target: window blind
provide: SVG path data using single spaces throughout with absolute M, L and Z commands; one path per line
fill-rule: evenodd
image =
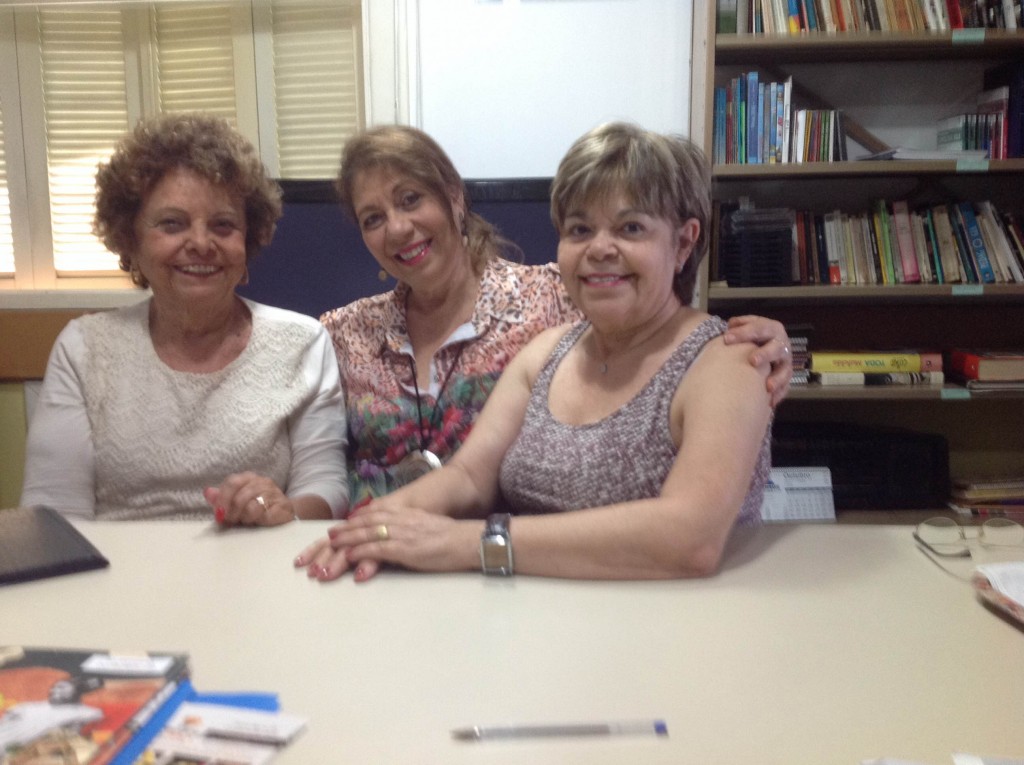
M 157 5 L 154 15 L 154 33 L 157 49 L 159 92 L 161 111 L 166 112 L 201 110 L 221 116 L 237 127 L 233 38 L 230 4 L 223 3 L 209 6 L 177 5 Z
M 59 276 L 117 270 L 116 260 L 91 233 L 95 174 L 98 163 L 108 158 L 115 142 L 128 127 L 122 17 L 119 10 L 76 10 L 64 8 L 38 10 L 47 146 L 48 174 L 54 266 Z
M 3 104 L 0 100 L 0 278 L 14 276 L 14 262 L 13 241 L 5 155 L 4 143 Z
M 355 0 L 335 0 L 331 2 L 312 2 L 308 0 L 275 0 L 272 6 L 273 63 L 278 151 L 281 176 L 285 178 L 332 178 L 336 175 L 342 143 L 362 125 L 360 87 L 360 6 Z

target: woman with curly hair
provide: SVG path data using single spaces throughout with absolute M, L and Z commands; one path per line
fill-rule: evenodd
M 152 291 L 149 298 L 123 309 L 84 316 L 69 323 L 54 345 L 29 433 L 22 505 L 47 504 L 67 514 L 102 519 L 185 518 L 214 517 L 223 524 L 276 525 L 300 518 L 339 518 L 347 509 L 348 493 L 344 470 L 345 420 L 337 363 L 327 332 L 314 319 L 240 298 L 235 289 L 247 281 L 247 262 L 269 243 L 282 212 L 280 187 L 269 178 L 252 145 L 222 119 L 200 114 L 172 114 L 141 122 L 119 142 L 110 160 L 98 169 L 94 230 L 138 286 Z

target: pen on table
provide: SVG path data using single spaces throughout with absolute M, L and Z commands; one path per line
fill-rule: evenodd
M 668 736 L 667 724 L 661 720 L 639 721 L 590 723 L 489 726 L 476 726 L 452 730 L 450 735 L 457 740 L 474 741 L 544 737 L 562 737 L 651 734 L 662 736 Z

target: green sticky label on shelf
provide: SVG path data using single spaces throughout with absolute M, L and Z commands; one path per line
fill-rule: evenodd
M 951 294 L 954 296 L 979 296 L 984 294 L 984 286 L 981 284 L 955 284 L 951 286 Z
M 961 400 L 970 399 L 971 397 L 970 391 L 964 388 L 943 388 L 940 393 L 940 398 L 943 400 Z
M 986 159 L 975 160 L 961 159 L 956 161 L 956 172 L 960 173 L 965 172 L 988 172 L 989 168 L 989 161 Z
M 965 28 L 961 29 L 952 30 L 952 42 L 954 45 L 961 44 L 979 44 L 984 42 L 985 38 L 985 28 Z

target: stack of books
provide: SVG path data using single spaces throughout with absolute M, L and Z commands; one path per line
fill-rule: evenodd
M 1003 351 L 968 349 L 954 349 L 950 354 L 950 365 L 951 379 L 963 384 L 971 391 L 984 392 L 1017 392 L 1024 391 L 1024 350 L 1010 351 Z
M 929 385 L 940 386 L 944 384 L 943 360 L 941 352 L 814 351 L 809 354 L 810 381 L 826 386 L 857 385 L 861 386 L 880 385 Z
M 1013 477 L 954 479 L 951 492 L 950 507 L 963 515 L 974 516 L 1003 516 L 1024 520 L 1024 475 Z
M 86 765 L 174 765 L 180 763 L 231 763 L 235 765 L 262 765 L 268 762 L 305 727 L 305 719 L 280 712 L 275 694 L 200 694 L 191 686 L 188 654 L 155 652 L 126 653 L 45 647 L 0 646 L 0 763 L 44 763 Z

